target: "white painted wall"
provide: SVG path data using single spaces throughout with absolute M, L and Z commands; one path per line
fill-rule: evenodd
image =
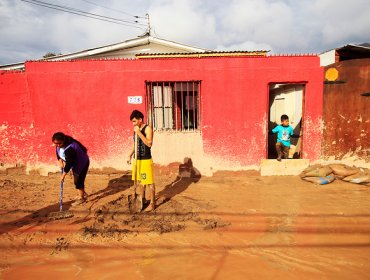
M 320 59 L 320 66 L 326 66 L 335 63 L 335 54 L 336 50 L 332 50 L 327 52 L 326 52 L 319 55 Z

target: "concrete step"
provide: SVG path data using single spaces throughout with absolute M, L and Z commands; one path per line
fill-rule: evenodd
M 283 159 L 280 161 L 275 160 L 277 159 L 264 159 L 261 161 L 260 168 L 260 172 L 261 176 L 287 175 L 299 175 L 303 170 L 309 166 L 309 160 L 307 159 Z

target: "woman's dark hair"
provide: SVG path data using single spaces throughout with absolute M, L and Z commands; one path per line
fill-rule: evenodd
M 64 133 L 60 132 L 57 132 L 53 134 L 52 138 L 52 142 L 54 142 L 56 140 L 60 141 L 65 142 L 66 136 Z
M 70 143 L 75 142 L 80 146 L 85 153 L 87 152 L 87 148 L 80 142 L 72 137 L 64 134 L 63 132 L 57 132 L 53 134 L 52 138 L 52 142 L 54 142 L 56 140 L 63 142 L 65 146 L 69 145 Z
M 131 113 L 130 118 L 131 122 L 135 117 L 138 121 L 140 119 L 144 120 L 144 116 L 143 113 L 137 110 L 135 110 Z

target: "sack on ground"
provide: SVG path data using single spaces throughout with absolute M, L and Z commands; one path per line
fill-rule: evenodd
M 302 179 L 306 181 L 321 185 L 329 184 L 335 180 L 335 177 L 333 173 L 323 177 L 319 177 L 315 176 L 309 177 L 303 177 Z
M 360 172 L 360 169 L 355 167 L 350 167 L 346 165 L 342 164 L 330 164 L 329 166 L 333 171 L 334 174 L 338 176 L 342 176 L 344 177 L 352 175 L 357 173 Z
M 331 168 L 329 166 L 325 166 L 317 165 L 315 166 L 309 167 L 304 170 L 300 175 L 302 178 L 307 177 L 325 177 L 332 173 L 333 172 Z
M 369 184 L 370 182 L 370 174 L 362 171 L 356 174 L 348 176 L 342 179 L 343 180 L 351 183 L 362 184 Z

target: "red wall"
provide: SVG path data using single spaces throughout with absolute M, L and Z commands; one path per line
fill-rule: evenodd
M 89 148 L 90 157 L 98 162 L 102 161 L 128 149 L 131 142 L 132 127 L 128 117 L 133 109 L 145 110 L 144 104 L 139 106 L 128 104 L 127 97 L 134 95 L 145 96 L 145 81 L 176 81 L 201 80 L 201 102 L 202 134 L 204 150 L 207 155 L 237 162 L 244 166 L 259 164 L 260 160 L 266 157 L 266 136 L 268 109 L 268 83 L 273 82 L 298 82 L 306 83 L 305 99 L 305 114 L 306 124 L 304 133 L 310 144 L 303 147 L 305 157 L 313 160 L 320 158 L 323 81 L 323 71 L 319 64 L 319 58 L 314 56 L 272 57 L 233 57 L 121 60 L 76 61 L 60 62 L 26 62 L 26 73 L 5 73 L 0 75 L 0 101 L 1 117 L 0 124 L 6 124 L 7 137 L 2 133 L 0 141 L 7 141 L 9 134 L 20 133 L 12 130 L 17 129 L 23 130 L 25 134 L 22 142 L 12 142 L 7 148 L 13 148 L 18 160 L 31 163 L 48 163 L 54 160 L 50 137 L 55 131 L 63 131 L 77 138 Z M 2 151 L 1 161 L 6 163 L 14 159 L 3 155 L 9 151 Z
M 28 139 L 32 141 L 34 132 L 32 128 L 32 107 L 30 101 L 29 93 L 27 85 L 26 76 L 25 72 L 1 71 L 0 74 L 0 164 L 9 163 L 23 163 L 30 157 L 30 153 L 32 153 L 32 143 L 29 147 Z

